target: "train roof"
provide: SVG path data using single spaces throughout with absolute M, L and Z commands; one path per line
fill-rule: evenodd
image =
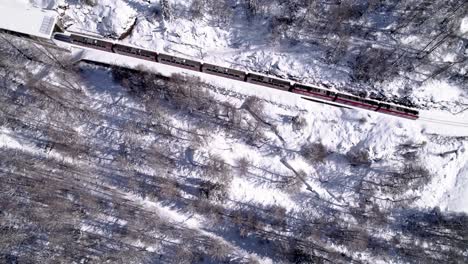
M 41 38 L 50 39 L 57 21 L 57 14 L 53 11 L 29 7 L 16 7 L 5 5 L 0 2 L 0 29 L 3 29 Z

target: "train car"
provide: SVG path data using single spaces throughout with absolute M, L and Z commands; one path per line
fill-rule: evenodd
M 376 111 L 383 113 L 414 120 L 419 118 L 419 112 L 416 110 L 411 109 L 403 107 L 391 105 L 390 104 L 380 103 L 379 107 Z
M 247 82 L 253 83 L 281 90 L 289 91 L 291 87 L 291 83 L 288 81 L 283 80 L 269 77 L 261 75 L 249 73 L 247 75 Z
M 157 61 L 160 63 L 188 69 L 196 71 L 201 71 L 201 63 L 197 61 L 186 59 L 181 58 L 164 54 L 159 53 L 157 57 Z
M 70 36 L 62 33 L 54 33 L 53 35 L 53 39 L 64 42 L 71 43 L 71 39 Z
M 311 86 L 295 83 L 292 87 L 291 92 L 305 95 L 318 98 L 324 100 L 334 101 L 337 97 L 337 93 L 323 89 L 318 88 Z
M 82 46 L 89 47 L 105 51 L 112 52 L 112 48 L 113 44 L 110 42 L 105 41 L 85 36 L 75 35 L 77 34 L 71 34 L 70 37 L 71 43 Z
M 135 57 L 146 60 L 152 61 L 156 61 L 157 53 L 152 51 L 142 49 L 134 47 L 127 46 L 119 44 L 114 44 L 112 49 L 115 53 Z
M 379 106 L 379 103 L 374 101 L 359 97 L 345 94 L 338 93 L 337 99 L 335 101 L 340 103 L 362 108 L 369 110 L 377 110 Z
M 204 63 L 202 66 L 202 72 L 209 74 L 220 76 L 237 80 L 241 81 L 245 81 L 246 75 L 246 73 L 242 71 L 232 69 L 218 66 L 211 64 Z

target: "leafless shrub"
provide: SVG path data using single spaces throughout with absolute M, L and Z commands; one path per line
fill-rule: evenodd
M 254 96 L 250 96 L 244 101 L 243 108 L 247 109 L 255 118 L 260 120 L 264 122 L 265 110 L 265 106 L 264 101 L 259 98 Z
M 382 210 L 378 204 L 374 204 L 370 210 L 371 216 L 369 219 L 376 224 L 376 225 L 381 226 L 387 223 L 388 219 L 388 217 L 385 212 L 385 211 Z
M 363 82 L 376 82 L 383 81 L 388 76 L 393 76 L 397 75 L 397 68 L 393 66 L 390 59 L 391 53 L 383 49 L 375 48 L 371 47 L 363 51 L 357 56 L 353 70 L 353 75 L 359 80 Z
M 307 121 L 303 116 L 299 115 L 292 117 L 291 122 L 292 120 L 292 126 L 294 131 L 299 131 L 307 127 Z
M 396 147 L 397 151 L 405 160 L 409 162 L 418 160 L 419 154 L 419 149 L 423 147 L 426 143 L 425 142 L 420 144 L 414 142 L 408 141 L 410 142 L 405 142 L 401 144 Z
M 319 263 L 322 261 L 318 261 L 320 260 L 314 258 L 313 254 L 311 254 L 305 249 L 296 245 L 291 243 L 291 245 L 284 245 L 281 247 L 281 251 L 284 255 L 288 256 L 290 261 L 293 263 Z
M 241 237 L 247 237 L 250 233 L 258 231 L 264 230 L 265 224 L 254 211 L 250 210 L 240 209 L 235 209 L 231 214 L 231 219 L 234 224 L 236 224 L 239 230 L 239 233 Z
M 264 131 L 262 127 L 258 127 L 254 130 L 247 134 L 247 138 L 246 143 L 252 146 L 254 146 L 258 148 L 268 141 L 268 138 Z
M 400 155 L 407 161 L 414 161 L 418 159 L 418 152 L 416 151 L 407 151 L 409 152 L 405 152 Z
M 206 175 L 210 178 L 223 183 L 229 183 L 232 179 L 232 175 L 231 168 L 220 155 L 212 154 L 210 154 L 206 164 L 204 165 Z
M 350 2 L 342 2 L 341 4 L 333 6 L 333 7 L 330 12 L 330 16 L 334 19 L 331 20 L 338 25 L 342 22 L 347 21 L 351 19 L 356 19 L 363 15 L 361 9 L 363 8 L 359 6 Z
M 204 17 L 203 16 L 204 10 L 204 6 L 202 1 L 198 0 L 194 1 L 193 0 L 189 8 L 189 13 L 192 19 L 196 19 Z
M 178 74 L 173 74 L 171 77 L 171 81 L 167 82 L 166 89 L 162 91 L 165 92 L 165 97 L 176 107 L 181 110 L 187 111 L 190 113 L 201 112 L 206 114 L 210 112 L 215 101 L 211 95 L 205 87 L 207 83 L 203 83 L 199 78 Z
M 147 162 L 147 164 L 156 170 L 160 168 L 173 168 L 176 166 L 176 162 L 172 155 L 171 151 L 170 146 L 169 146 L 162 144 L 156 142 L 146 149 L 146 154 L 145 158 Z
M 207 142 L 210 142 L 204 136 L 199 134 L 194 131 L 194 133 L 191 133 L 189 136 L 190 144 L 190 148 L 193 150 L 197 150 L 203 147 L 204 146 L 206 146 Z
M 164 199 L 173 199 L 180 196 L 180 192 L 179 185 L 176 181 L 169 180 L 160 185 L 160 190 L 159 195 Z
M 280 184 L 278 187 L 282 189 L 286 192 L 290 194 L 294 194 L 299 193 L 304 185 L 304 183 L 301 179 L 294 175 L 295 176 L 291 176 L 285 179 L 284 183 Z M 305 178 L 307 176 L 305 172 L 301 170 L 301 171 L 298 172 L 301 176 Z
M 218 202 L 222 202 L 227 198 L 228 194 L 228 189 L 226 185 L 222 183 L 213 183 L 209 181 L 205 181 L 200 184 L 199 190 L 200 196 L 204 199 L 213 200 Z
M 286 220 L 287 215 L 287 211 L 286 208 L 283 207 L 278 205 L 273 205 L 268 208 L 267 209 L 267 210 L 271 217 L 271 223 L 273 226 L 277 226 L 283 228 L 285 228 L 287 223 Z
M 97 4 L 97 0 L 82 0 L 82 1 L 85 5 L 94 6 Z
M 229 245 L 224 242 L 220 241 L 213 241 L 206 247 L 207 255 L 210 256 L 214 261 L 219 262 L 228 262 L 229 252 L 230 254 L 230 249 Z
M 368 150 L 356 147 L 352 147 L 346 154 L 346 158 L 347 157 L 351 165 L 356 165 L 354 166 L 361 165 L 369 165 L 373 162 L 372 161 L 370 154 Z
M 160 4 L 161 6 L 163 19 L 169 21 L 173 20 L 172 19 L 172 9 L 170 4 L 168 0 L 161 0 Z
M 125 68 L 117 66 L 113 66 L 115 67 L 111 67 L 111 72 L 113 80 L 115 81 L 125 88 L 129 90 L 131 94 L 141 95 L 147 91 L 147 87 L 151 85 L 151 81 L 146 78 L 151 74 L 145 74 L 142 72 L 138 72 L 134 70 L 125 69 Z
M 196 212 L 205 215 L 209 215 L 211 218 L 211 220 L 220 220 L 220 218 L 219 218 L 224 211 L 224 208 L 221 206 L 211 202 L 210 200 L 200 197 L 194 201 L 190 204 L 191 209 Z
M 310 162 L 324 162 L 324 161 L 329 154 L 328 150 L 323 144 L 319 142 L 320 143 L 309 143 L 301 147 L 301 155 L 305 158 Z
M 230 106 L 226 107 L 226 113 L 228 121 L 226 128 L 227 130 L 231 130 L 234 128 L 240 128 L 242 124 L 243 118 L 242 112 L 240 110 L 233 106 Z
M 249 172 L 249 167 L 251 166 L 251 162 L 245 157 L 242 157 L 236 160 L 236 166 L 238 171 L 241 176 L 244 176 L 248 174 Z
M 368 119 L 366 117 L 362 117 L 358 119 L 358 122 L 362 125 L 363 125 L 368 122 Z
M 401 172 L 393 174 L 395 180 L 401 187 L 401 189 L 408 189 L 417 190 L 425 186 L 431 180 L 431 176 L 430 171 L 418 164 L 408 164 L 404 166 Z
M 188 248 L 184 246 L 180 245 L 181 246 L 176 247 L 175 252 L 172 257 L 171 259 L 172 259 L 171 263 L 176 264 L 189 264 L 194 263 L 194 261 L 196 258 L 195 254 Z

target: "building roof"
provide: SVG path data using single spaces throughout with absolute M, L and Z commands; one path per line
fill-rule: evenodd
M 44 10 L 36 8 L 25 8 L 13 7 L 0 4 L 0 28 L 33 36 L 50 39 L 52 35 L 54 27 L 57 21 L 57 16 L 56 12 L 48 10 Z

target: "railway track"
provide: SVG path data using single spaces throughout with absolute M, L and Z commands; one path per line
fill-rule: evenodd
M 312 101 L 344 108 L 358 108 L 403 118 L 414 120 L 419 118 L 419 111 L 403 106 L 361 97 L 345 93 L 339 92 L 308 84 L 304 84 L 285 79 L 260 74 L 253 72 L 246 72 L 239 70 L 179 57 L 131 46 L 82 34 L 70 33 L 57 33 L 53 34 L 53 41 L 65 42 L 70 45 L 103 51 L 168 65 L 176 67 L 244 82 L 247 82 L 261 86 L 298 94 L 305 100 Z
M 364 98 L 311 85 L 303 84 L 289 80 L 258 74 L 259 73 L 246 72 L 206 63 L 196 61 L 129 46 L 118 44 L 112 41 L 105 41 L 94 36 L 80 35 L 82 41 L 74 42 L 71 34 L 61 33 L 54 33 L 52 40 L 28 38 L 30 40 L 43 45 L 45 41 L 48 47 L 55 46 L 63 51 L 63 45 L 57 45 L 56 41 L 79 47 L 80 48 L 84 47 L 117 54 L 186 69 L 203 73 L 250 83 L 261 86 L 298 94 L 303 100 L 324 104 L 347 109 L 358 108 L 364 109 L 370 111 L 374 111 L 399 117 L 414 120 L 418 119 L 422 122 L 451 127 L 458 127 L 464 130 L 468 131 L 468 122 L 462 119 L 456 121 L 451 119 L 450 117 L 438 118 L 431 117 L 424 114 L 421 116 L 418 110 L 375 100 Z M 99 64 L 98 60 L 93 60 L 87 57 L 88 62 Z M 102 42 L 96 46 L 96 41 Z M 107 66 L 108 64 L 102 63 Z

